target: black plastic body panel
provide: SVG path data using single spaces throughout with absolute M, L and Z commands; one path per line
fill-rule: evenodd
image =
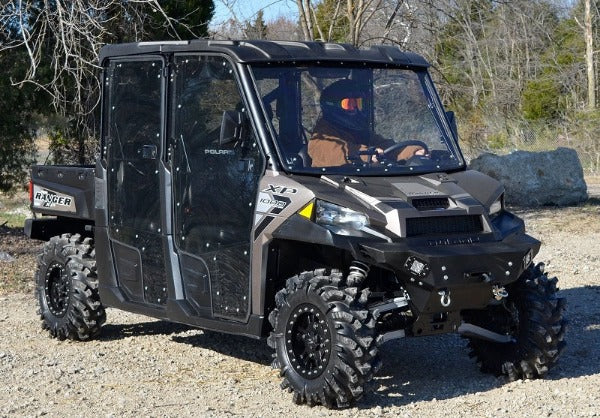
M 24 234 L 30 238 L 44 241 L 48 241 L 51 237 L 67 233 L 75 234 L 77 233 L 86 236 L 93 236 L 92 222 L 87 220 L 59 217 L 43 217 L 45 218 L 31 219 L 26 219 L 24 227 Z
M 31 207 L 33 212 L 48 215 L 62 216 L 72 218 L 87 220 L 93 220 L 94 198 L 94 166 L 66 166 L 34 165 L 31 169 L 31 179 L 34 185 L 55 192 L 74 197 L 75 211 L 56 210 L 57 208 L 35 206 L 33 203 Z
M 212 319 L 195 316 L 197 311 L 190 306 L 186 300 L 169 300 L 165 309 L 147 304 L 137 303 L 128 300 L 118 287 L 102 287 L 100 293 L 102 303 L 107 306 L 160 319 L 184 324 L 205 329 L 256 338 L 264 337 L 265 318 L 261 316 L 251 315 L 247 323 L 243 323 L 221 319 Z

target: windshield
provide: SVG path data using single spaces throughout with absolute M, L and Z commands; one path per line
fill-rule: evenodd
M 445 171 L 460 168 L 464 163 L 453 139 L 441 105 L 426 70 L 415 70 L 394 68 L 336 67 L 311 66 L 301 67 L 269 67 L 253 66 L 253 72 L 271 129 L 284 167 L 291 172 L 351 175 L 363 174 L 386 175 Z

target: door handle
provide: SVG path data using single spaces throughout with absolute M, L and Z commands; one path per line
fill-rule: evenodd
M 157 157 L 157 146 L 155 145 L 143 145 L 141 151 L 142 155 L 142 159 L 156 159 Z

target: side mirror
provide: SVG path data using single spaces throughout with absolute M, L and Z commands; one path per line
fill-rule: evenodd
M 446 116 L 451 130 L 456 138 L 458 139 L 458 131 L 457 124 L 455 116 L 455 113 L 452 111 L 446 111 Z
M 220 133 L 219 145 L 222 146 L 229 143 L 241 140 L 244 134 L 245 117 L 242 112 L 234 111 L 224 111 L 223 114 Z

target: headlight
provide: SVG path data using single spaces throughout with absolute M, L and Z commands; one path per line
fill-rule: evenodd
M 496 215 L 504 209 L 504 194 L 501 194 L 499 198 L 490 205 L 490 210 L 489 215 L 492 216 Z
M 328 229 L 335 234 L 348 236 L 363 237 L 376 237 L 384 240 L 388 242 L 392 242 L 390 238 L 374 229 L 370 228 L 368 218 L 365 214 L 334 204 L 317 199 L 316 201 L 310 203 L 297 213 L 308 219 L 313 219 L 318 224 Z
M 361 231 L 366 228 L 369 224 L 367 216 L 362 213 L 337 205 L 319 200 L 316 200 L 316 207 L 315 221 L 319 224 L 325 226 L 333 232 L 341 235 L 362 236 Z

